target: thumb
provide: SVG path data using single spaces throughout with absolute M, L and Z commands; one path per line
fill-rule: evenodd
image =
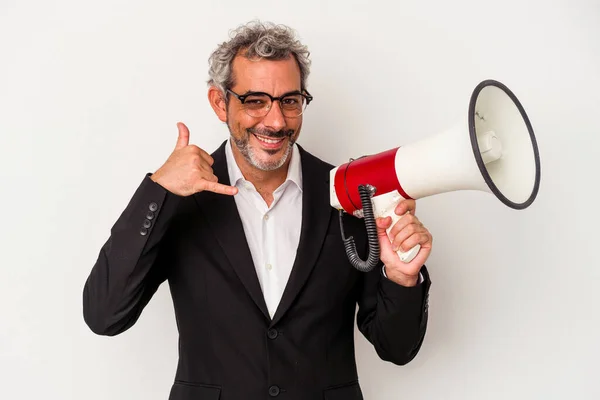
M 175 149 L 180 149 L 186 147 L 189 143 L 189 131 L 186 125 L 180 122 L 178 124 L 177 122 L 178 132 L 178 138 L 177 143 Z
M 381 260 L 385 263 L 390 263 L 393 258 L 397 253 L 393 251 L 392 247 L 392 243 L 387 233 L 387 229 L 391 226 L 392 222 L 391 216 L 390 218 L 389 216 L 384 218 L 377 218 L 376 222 L 378 239 L 379 239 L 380 251 L 380 256 Z

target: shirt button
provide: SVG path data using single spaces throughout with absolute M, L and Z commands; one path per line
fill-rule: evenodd
M 279 395 L 280 393 L 280 389 L 278 386 L 274 385 L 269 388 L 269 394 L 271 397 L 275 397 Z
M 266 269 L 269 270 L 271 270 L 272 269 L 272 265 L 269 263 L 266 264 Z
M 268 220 L 269 219 L 269 215 L 267 214 L 264 215 L 264 220 Z
M 267 334 L 270 339 L 274 339 L 277 338 L 278 334 L 278 332 L 277 330 L 272 328 L 268 330 Z

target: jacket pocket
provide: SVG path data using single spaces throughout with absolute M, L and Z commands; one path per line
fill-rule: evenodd
M 169 400 L 219 400 L 220 398 L 221 389 L 220 386 L 199 384 L 176 380 L 173 385 L 170 392 Z
M 348 383 L 329 388 L 324 391 L 324 400 L 364 400 L 360 386 L 358 381 L 353 381 Z

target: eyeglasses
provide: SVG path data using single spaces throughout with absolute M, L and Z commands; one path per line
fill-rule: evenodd
M 250 116 L 259 118 L 266 116 L 269 112 L 274 101 L 278 100 L 283 116 L 290 118 L 295 118 L 300 116 L 304 111 L 313 98 L 305 89 L 303 92 L 298 91 L 287 93 L 279 97 L 274 97 L 267 93 L 261 92 L 252 92 L 242 95 L 237 94 L 231 90 L 227 89 L 227 91 L 237 98 L 244 107 L 245 112 Z

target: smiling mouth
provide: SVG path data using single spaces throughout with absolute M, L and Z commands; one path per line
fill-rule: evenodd
M 260 141 L 263 143 L 270 145 L 276 145 L 282 142 L 285 138 L 286 137 L 280 138 L 273 138 L 262 136 L 259 135 L 254 133 L 253 135 Z

